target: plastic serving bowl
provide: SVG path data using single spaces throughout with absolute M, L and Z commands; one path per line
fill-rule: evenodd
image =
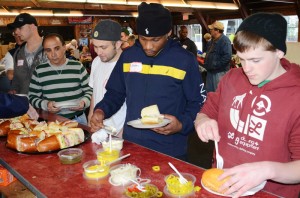
M 83 164 L 84 173 L 84 177 L 87 179 L 93 179 L 97 180 L 103 178 L 105 178 L 109 173 L 110 167 L 107 165 L 101 165 L 99 161 L 97 160 L 92 160 Z
M 187 173 L 181 173 L 183 177 L 187 179 L 188 181 L 189 182 L 185 184 L 181 184 L 179 181 L 179 176 L 175 173 L 171 173 L 173 174 L 167 175 L 164 179 L 164 180 L 166 183 L 165 190 L 164 188 L 164 193 L 172 197 L 177 196 L 186 197 L 192 195 L 194 192 L 194 184 L 196 180 L 195 176 L 191 174 Z
M 80 162 L 82 159 L 83 152 L 82 149 L 76 148 L 68 148 L 70 149 L 66 149 L 59 151 L 57 155 L 58 155 L 61 163 L 64 164 L 74 164 Z
M 123 148 L 123 144 L 124 140 L 120 138 L 112 138 L 112 150 L 121 150 Z M 110 146 L 109 139 L 106 139 L 106 141 L 102 142 L 103 149 L 105 150 L 109 150 L 110 148 Z
M 131 189 L 136 185 L 134 184 L 125 188 L 125 192 L 124 193 L 126 196 L 127 197 L 131 198 L 140 197 L 154 198 L 158 197 L 162 197 L 162 194 L 155 185 L 151 184 L 145 184 L 144 186 L 146 190 L 145 192 L 130 192 L 132 191 Z

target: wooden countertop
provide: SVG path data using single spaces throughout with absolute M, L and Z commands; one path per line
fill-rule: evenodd
M 6 137 L 0 139 L 0 163 L 12 170 L 11 172 L 28 188 L 38 197 L 54 197 L 58 198 L 75 197 L 102 197 L 119 198 L 123 197 L 124 188 L 112 186 L 108 181 L 108 177 L 98 181 L 92 180 L 86 180 L 83 176 L 83 171 L 82 164 L 88 161 L 96 159 L 96 150 L 103 146 L 92 143 L 90 139 L 77 147 L 84 151 L 84 155 L 81 162 L 73 165 L 62 165 L 60 162 L 56 153 L 23 154 L 9 149 L 5 147 Z M 197 179 L 195 185 L 202 187 L 200 181 L 204 169 L 157 152 L 148 149 L 136 144 L 124 140 L 122 154 L 131 153 L 130 157 L 123 159 L 121 163 L 130 163 L 135 165 L 141 169 L 141 177 L 151 179 L 151 183 L 156 185 L 162 193 L 165 185 L 164 177 L 174 171 L 169 167 L 168 162 L 172 162 L 181 172 L 186 172 L 194 175 Z M 202 188 L 199 192 L 195 193 L 192 197 L 219 197 L 208 192 Z M 63 118 L 40 111 L 40 116 L 47 120 L 63 120 Z M 276 196 L 266 192 L 260 191 L 252 197 L 261 198 L 271 198 Z M 152 169 L 153 166 L 160 166 L 160 171 L 155 173 Z M 88 129 L 85 125 L 83 128 Z M 167 197 L 164 193 L 163 197 Z

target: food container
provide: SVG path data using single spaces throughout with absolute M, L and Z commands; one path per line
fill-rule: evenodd
M 76 148 L 68 148 L 70 149 L 66 149 L 59 151 L 57 155 L 58 155 L 61 163 L 64 164 L 74 164 L 80 162 L 82 159 L 83 152 L 82 149 Z
M 118 138 L 112 138 L 112 150 L 118 150 L 120 151 L 123 147 L 123 145 L 124 139 Z M 108 150 L 110 149 L 110 145 L 109 138 L 107 138 L 106 141 L 102 142 L 102 145 L 104 150 Z
M 166 185 L 164 189 L 164 193 L 169 196 L 172 197 L 178 197 L 178 196 L 182 197 L 186 197 L 191 196 L 194 192 L 194 184 L 196 180 L 195 176 L 191 175 L 193 174 L 185 173 L 181 173 L 183 177 L 187 179 L 189 181 L 185 184 L 181 184 L 179 180 L 179 176 L 175 173 L 173 173 L 171 174 L 166 176 L 164 180 L 166 183 Z
M 152 184 L 146 184 L 142 186 L 144 186 L 146 191 L 145 192 L 139 191 L 136 187 L 137 184 L 133 184 L 129 186 L 127 186 L 125 191 L 124 193 L 127 197 L 132 198 L 140 197 L 151 198 L 162 197 L 162 192 L 160 192 L 156 186 Z
M 110 150 L 112 151 L 108 150 L 100 149 L 96 151 L 98 161 L 102 163 L 108 163 L 113 161 L 119 158 L 120 152 L 119 150 Z
M 84 177 L 87 179 L 100 179 L 106 177 L 109 173 L 109 166 L 105 164 L 101 164 L 98 160 L 92 160 L 83 164 L 84 173 Z
M 136 180 L 137 177 L 140 176 L 141 172 L 140 168 L 139 168 L 132 164 L 128 163 L 126 164 L 121 164 L 114 166 L 110 168 L 110 175 L 109 182 L 114 186 L 123 186 L 127 185 L 132 182 L 128 179 L 135 180 Z

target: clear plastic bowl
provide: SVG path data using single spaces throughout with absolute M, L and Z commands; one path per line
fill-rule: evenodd
M 125 192 L 124 193 L 127 197 L 131 198 L 138 197 L 143 197 L 152 198 L 161 197 L 162 195 L 160 191 L 158 190 L 157 186 L 156 186 L 152 184 L 145 184 L 144 186 L 146 190 L 145 192 L 130 192 L 131 190 L 129 189 L 131 189 L 137 184 L 133 184 L 127 187 L 126 188 Z
M 109 174 L 109 170 L 111 168 L 107 165 L 101 165 L 101 163 L 97 160 L 90 160 L 92 161 L 85 162 L 83 165 L 84 173 L 84 177 L 87 179 L 100 179 L 105 177 Z
M 101 162 L 108 163 L 113 161 L 119 158 L 120 154 L 120 151 L 118 150 L 110 150 L 112 151 L 102 149 L 98 149 L 96 152 L 97 158 L 99 162 Z
M 124 147 L 123 146 L 124 139 L 118 138 L 113 137 L 112 140 L 112 150 L 120 150 Z M 106 141 L 102 142 L 103 149 L 105 150 L 109 150 L 110 148 L 109 138 L 107 138 Z
M 183 177 L 187 179 L 188 181 L 189 182 L 185 184 L 181 184 L 178 179 L 180 177 L 175 173 L 174 173 L 167 175 L 164 179 L 164 180 L 166 183 L 166 185 L 164 191 L 167 194 L 172 197 L 177 196 L 182 196 L 184 197 L 192 195 L 194 192 L 194 186 L 196 179 L 197 178 L 193 175 L 188 173 L 181 173 Z
M 129 163 L 127 164 L 122 164 L 116 165 L 110 168 L 110 175 L 109 182 L 114 186 L 124 186 L 129 184 L 132 183 L 129 179 L 135 180 L 136 178 L 140 176 L 141 172 L 140 168 L 136 167 L 136 166 Z
M 57 153 L 62 164 L 74 164 L 80 162 L 82 159 L 83 152 L 82 149 L 76 148 L 70 148 L 62 150 Z

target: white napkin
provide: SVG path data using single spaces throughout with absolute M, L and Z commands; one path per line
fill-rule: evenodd
M 92 134 L 91 138 L 93 143 L 95 143 L 99 145 L 103 142 L 108 138 L 108 135 L 106 131 L 107 130 L 101 129 L 100 130 Z

